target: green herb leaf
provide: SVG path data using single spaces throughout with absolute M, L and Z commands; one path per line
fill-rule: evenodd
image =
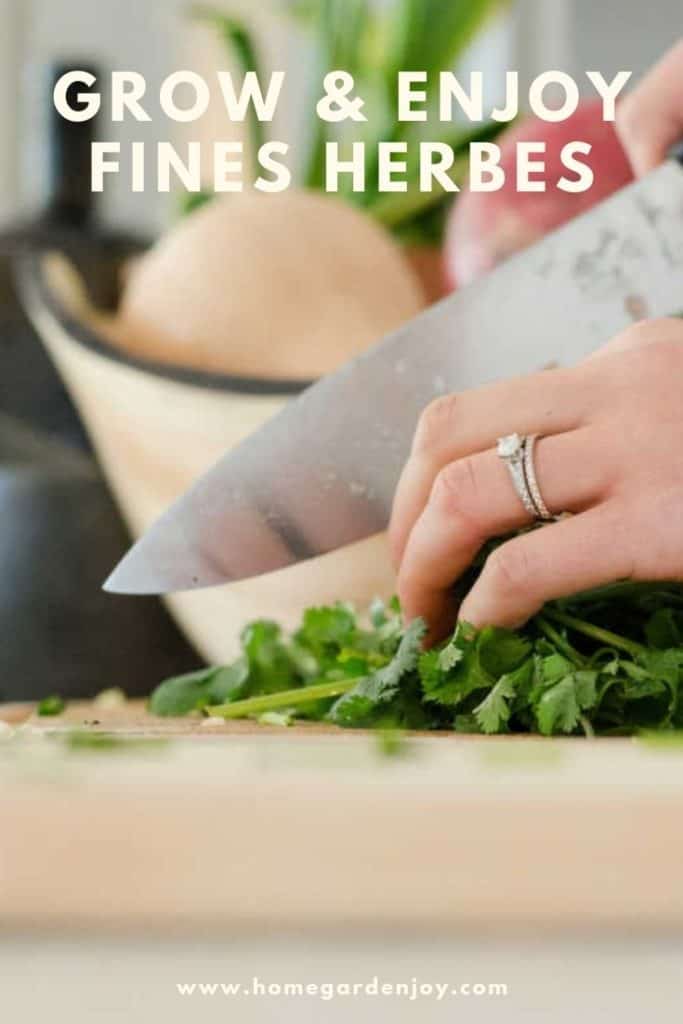
M 466 623 L 459 623 L 452 639 L 435 658 L 430 652 L 421 659 L 420 672 L 425 698 L 447 706 L 455 706 L 463 702 L 471 694 L 480 689 L 489 689 L 497 683 L 501 677 L 514 671 L 525 661 L 531 650 L 530 641 L 507 630 L 489 627 L 479 632 Z
M 501 732 L 507 725 L 510 715 L 510 702 L 515 695 L 514 681 L 510 675 L 505 675 L 494 686 L 483 701 L 475 708 L 473 713 L 482 732 L 490 734 Z
M 310 608 L 304 614 L 302 626 L 296 635 L 297 641 L 321 658 L 333 656 L 343 648 L 351 647 L 356 634 L 356 616 L 348 605 L 338 604 L 332 607 Z
M 460 622 L 451 638 L 437 649 L 421 651 L 425 625 L 416 621 L 404 630 L 396 603 L 374 603 L 367 628 L 347 604 L 308 610 L 294 636 L 286 636 L 277 624 L 263 619 L 247 627 L 242 636 L 243 656 L 230 666 L 212 668 L 163 683 L 151 697 L 151 709 L 159 714 L 183 714 L 205 709 L 225 719 L 266 716 L 266 721 L 286 723 L 295 718 L 331 721 L 341 726 L 387 729 L 451 729 L 466 733 L 538 732 L 542 734 L 627 735 L 647 729 L 673 730 L 683 728 L 683 644 L 677 643 L 683 619 L 683 585 L 623 583 L 550 604 L 521 630 L 481 629 Z M 480 569 L 480 563 L 468 573 L 469 585 Z
M 65 701 L 60 696 L 50 696 L 41 700 L 38 705 L 37 710 L 38 715 L 44 717 L 51 717 L 61 715 L 65 709 L 66 705 Z
M 650 646 L 659 649 L 668 649 L 680 646 L 682 638 L 680 614 L 674 608 L 659 608 L 651 617 L 645 625 L 645 635 Z
M 220 704 L 236 698 L 241 692 L 248 678 L 249 671 L 246 659 L 240 659 L 232 665 L 224 667 L 215 667 L 173 678 L 160 685 L 151 695 L 149 707 L 153 714 L 166 717 L 182 716 L 212 704 Z
M 406 630 L 393 660 L 383 668 L 363 679 L 348 693 L 339 699 L 331 709 L 329 717 L 334 723 L 348 726 L 363 723 L 383 705 L 389 704 L 398 694 L 400 685 L 404 677 L 416 669 L 423 639 L 426 632 L 425 624 L 419 619 L 412 622 Z
M 537 709 L 537 718 L 541 733 L 545 735 L 551 735 L 556 732 L 572 733 L 579 722 L 580 712 L 573 676 L 568 676 L 546 690 L 541 697 Z
M 597 680 L 597 673 L 589 671 L 572 671 L 546 689 L 540 698 L 536 711 L 540 731 L 545 735 L 550 735 L 556 732 L 567 733 L 573 732 L 577 726 L 582 712 L 593 707 L 597 698 L 596 684 Z

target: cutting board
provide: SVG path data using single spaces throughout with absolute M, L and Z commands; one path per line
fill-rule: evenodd
M 3 926 L 176 931 L 213 928 L 237 932 L 278 928 L 383 927 L 483 929 L 540 928 L 548 929 L 627 928 L 639 931 L 683 926 L 683 746 L 645 741 L 463 737 L 450 734 L 409 736 L 394 757 L 382 752 L 377 736 L 310 724 L 287 729 L 244 723 L 205 725 L 201 719 L 156 719 L 136 702 L 113 709 L 78 703 L 57 719 L 40 719 L 28 705 L 3 708 L 0 717 L 11 723 L 0 740 L 0 916 Z M 67 737 L 75 728 L 136 741 L 100 751 L 73 748 Z

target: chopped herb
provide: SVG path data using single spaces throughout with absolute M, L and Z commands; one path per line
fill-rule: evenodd
M 60 735 L 56 738 L 64 743 L 68 749 L 77 752 L 83 751 L 102 752 L 130 752 L 134 751 L 145 753 L 167 746 L 168 740 L 162 737 L 138 738 L 132 738 L 108 732 L 93 732 L 86 730 L 75 729 Z
M 259 723 L 261 724 L 279 727 L 288 727 L 293 724 L 294 719 L 292 711 L 272 711 L 263 713 L 258 719 Z
M 52 717 L 60 715 L 64 712 L 66 705 L 65 701 L 60 696 L 49 696 L 40 701 L 37 708 L 37 712 L 39 716 L 48 717 Z
M 400 730 L 396 729 L 380 729 L 377 733 L 378 745 L 380 754 L 386 758 L 392 758 L 403 757 L 410 749 L 404 733 Z
M 93 700 L 93 705 L 99 709 L 113 709 L 125 706 L 127 699 L 125 692 L 120 687 L 115 687 L 104 690 L 97 694 Z
M 228 667 L 216 667 L 166 682 L 153 693 L 149 706 L 156 714 L 177 715 L 202 712 L 226 719 L 250 718 L 285 725 L 296 719 L 327 721 L 343 727 L 374 728 L 389 736 L 399 730 L 445 729 L 463 733 L 535 733 L 543 735 L 632 735 L 655 730 L 673 735 L 683 730 L 683 583 L 634 584 L 629 581 L 551 603 L 523 628 L 515 631 L 489 627 L 479 631 L 462 622 L 440 647 L 423 652 L 424 625 L 418 620 L 404 627 L 398 603 L 374 602 L 366 620 L 345 604 L 307 610 L 299 629 L 288 638 L 274 622 L 258 621 L 243 631 L 241 657 Z

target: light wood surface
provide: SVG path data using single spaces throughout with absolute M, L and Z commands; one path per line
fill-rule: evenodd
M 5 927 L 116 930 L 247 930 L 405 925 L 415 929 L 626 928 L 638 931 L 683 927 L 683 750 L 673 745 L 652 746 L 641 742 L 413 736 L 397 758 L 381 756 L 376 736 L 311 726 L 269 730 L 246 722 L 206 727 L 201 720 L 162 720 L 149 717 L 139 703 L 110 711 L 81 703 L 56 720 L 25 716 L 23 728 L 0 742 L 0 918 Z M 132 737 L 169 737 L 171 742 L 99 753 L 71 750 L 56 734 L 79 727 Z M 3 715 L 17 721 L 16 707 Z

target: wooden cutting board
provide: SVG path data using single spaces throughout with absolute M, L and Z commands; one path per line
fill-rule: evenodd
M 199 719 L 155 719 L 137 702 L 112 709 L 77 703 L 57 719 L 38 719 L 29 705 L 5 707 L 0 718 L 13 723 L 0 738 L 0 916 L 3 926 L 143 930 L 322 928 L 366 925 L 419 928 L 625 928 L 644 930 L 683 926 L 683 746 L 634 742 L 411 735 L 397 756 L 386 757 L 373 734 L 344 732 L 318 725 L 281 729 L 240 722 L 208 727 Z M 73 730 L 112 733 L 138 742 L 100 751 L 73 748 L 65 734 Z
M 48 734 L 84 729 L 94 733 L 112 733 L 121 737 L 154 738 L 199 738 L 218 735 L 231 736 L 282 734 L 284 730 L 289 735 L 329 734 L 339 736 L 341 731 L 335 727 L 317 723 L 303 723 L 285 730 L 277 726 L 264 726 L 249 720 L 224 723 L 216 719 L 207 720 L 204 716 L 176 718 L 161 718 L 149 713 L 144 700 L 129 700 L 122 704 L 108 707 L 92 701 L 70 702 L 63 714 L 53 717 L 42 717 L 37 714 L 36 705 L 28 703 L 0 705 L 0 719 L 15 725 L 24 725 L 29 729 Z

